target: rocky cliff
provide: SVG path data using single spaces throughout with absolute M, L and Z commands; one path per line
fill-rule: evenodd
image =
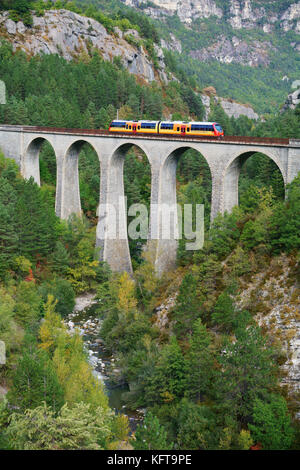
M 196 37 L 184 41 L 184 46 L 176 39 L 177 45 L 171 37 L 167 43 L 174 44 L 174 50 L 181 53 L 184 48 L 185 53 L 189 53 L 191 57 L 200 61 L 216 60 L 222 63 L 237 63 L 250 66 L 269 66 L 271 52 L 279 53 L 279 49 L 272 44 L 270 35 L 274 34 L 276 38 L 280 40 L 283 34 L 290 33 L 295 37 L 300 33 L 300 2 L 287 1 L 283 4 L 272 0 L 263 0 L 259 1 L 249 0 L 187 0 L 183 2 L 179 0 L 154 0 L 150 2 L 143 0 L 122 0 L 126 5 L 137 8 L 143 8 L 143 12 L 152 17 L 166 22 L 172 15 L 177 15 L 185 27 L 205 35 L 205 30 L 210 38 L 209 44 L 199 48 Z M 289 41 L 286 35 L 286 45 L 298 54 L 300 51 L 300 41 Z M 216 25 L 215 29 L 208 29 L 204 20 L 208 19 Z
M 230 39 L 220 35 L 215 43 L 208 47 L 198 50 L 193 50 L 190 52 L 190 56 L 201 61 L 217 60 L 223 63 L 239 63 L 243 65 L 256 66 L 262 65 L 264 66 L 269 65 L 270 61 L 269 54 L 270 50 L 276 50 L 269 41 L 262 41 L 264 42 L 255 41 L 251 44 L 234 36 Z
M 116 57 L 120 57 L 123 63 L 129 72 L 141 77 L 148 82 L 158 79 L 164 82 L 168 82 L 168 75 L 172 80 L 172 74 L 167 74 L 163 51 L 161 47 L 155 45 L 155 51 L 159 68 L 155 70 L 154 66 L 143 46 L 132 45 L 132 41 L 128 42 L 127 38 L 133 38 L 138 43 L 140 39 L 139 34 L 136 30 L 121 31 L 119 28 L 115 28 L 114 34 L 108 34 L 107 30 L 98 22 L 92 19 L 67 10 L 50 10 L 45 12 L 44 16 L 33 16 L 33 27 L 26 27 L 22 21 L 16 23 L 10 19 L 8 11 L 0 14 L 0 36 L 12 43 L 14 50 L 20 49 L 30 56 L 40 53 L 49 54 L 58 54 L 69 60 L 80 55 L 86 55 L 94 49 L 98 49 L 104 60 L 112 60 Z M 237 117 L 244 115 L 256 120 L 259 116 L 249 107 L 220 98 L 222 107 L 228 115 Z M 162 41 L 162 47 L 181 52 L 181 43 L 171 34 L 170 42 Z M 206 110 L 205 119 L 210 114 L 210 98 L 203 94 L 202 99 Z
M 281 384 L 287 387 L 289 395 L 298 402 L 296 412 L 297 419 L 300 419 L 299 401 L 298 401 L 300 389 L 300 318 L 299 301 L 300 297 L 299 282 L 297 278 L 295 261 L 285 255 L 279 257 L 272 260 L 269 270 L 259 273 L 252 278 L 250 283 L 245 282 L 241 293 L 239 297 L 238 305 L 240 308 L 257 311 L 256 318 L 257 322 L 265 331 L 271 339 L 274 345 L 278 345 L 282 356 L 280 361 L 283 376 Z
M 290 1 L 285 4 L 289 6 L 278 7 L 275 0 L 271 1 L 237 0 L 187 0 L 183 1 L 179 0 L 153 0 L 150 2 L 147 0 L 122 0 L 126 5 L 138 8 L 142 6 L 144 11 L 151 16 L 157 18 L 177 14 L 180 20 L 186 24 L 191 24 L 194 19 L 201 18 L 207 18 L 211 17 L 222 18 L 229 23 L 235 29 L 259 27 L 268 32 L 274 28 L 275 23 L 279 22 L 281 27 L 284 31 L 293 30 L 300 32 L 300 2 Z
M 288 95 L 288 96 L 285 103 L 281 109 L 281 113 L 289 109 L 295 110 L 296 106 L 300 104 L 300 88 L 298 88 L 298 89 Z
M 215 96 L 210 96 L 207 94 L 202 94 L 201 97 L 205 110 L 205 114 L 204 119 L 207 120 L 211 111 L 211 107 L 213 103 L 219 103 L 222 107 L 226 114 L 230 117 L 237 118 L 241 116 L 246 116 L 250 119 L 258 120 L 259 116 L 250 105 L 241 104 L 233 100 Z
M 126 5 L 140 9 L 149 16 L 169 24 L 170 18 L 176 15 L 187 29 L 199 33 L 199 36 L 192 35 L 188 37 L 180 33 L 181 43 L 175 30 L 170 40 L 163 40 L 162 46 L 180 53 L 189 54 L 192 58 L 202 62 L 206 62 L 214 60 L 226 64 L 235 63 L 255 67 L 269 67 L 273 55 L 280 57 L 282 52 L 282 38 L 284 38 L 286 52 L 297 55 L 300 51 L 300 41 L 296 40 L 300 30 L 300 2 L 278 2 L 270 0 L 188 0 L 184 1 L 176 0 L 154 0 L 150 2 L 143 0 L 122 0 Z M 205 41 L 205 37 L 209 37 L 210 41 Z M 206 26 L 209 19 L 210 27 Z
M 14 50 L 21 49 L 27 54 L 34 55 L 39 53 L 52 54 L 58 54 L 69 60 L 81 54 L 87 54 L 93 49 L 97 49 L 105 60 L 112 60 L 116 57 L 120 57 L 123 63 L 131 73 L 138 75 L 149 82 L 155 80 L 155 72 L 154 67 L 143 46 L 135 46 L 126 41 L 126 36 L 133 37 L 138 40 L 139 36 L 137 31 L 131 30 L 123 32 L 116 27 L 114 35 L 109 34 L 101 24 L 94 20 L 66 10 L 48 10 L 42 17 L 33 16 L 33 27 L 26 27 L 22 21 L 16 23 L 10 19 L 7 11 L 0 15 L 0 37 L 8 40 L 12 43 Z M 164 57 L 161 49 L 157 48 L 160 69 L 159 73 L 161 80 L 166 80 Z

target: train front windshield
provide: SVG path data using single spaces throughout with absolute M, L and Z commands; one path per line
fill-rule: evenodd
M 223 131 L 222 127 L 220 125 L 216 124 L 215 127 L 215 128 L 217 131 L 222 133 Z

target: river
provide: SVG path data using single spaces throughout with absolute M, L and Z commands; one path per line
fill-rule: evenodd
M 117 413 L 121 412 L 128 417 L 131 431 L 133 432 L 141 421 L 142 422 L 144 415 L 144 410 L 140 409 L 134 410 L 127 408 L 122 395 L 129 390 L 126 384 L 114 386 L 110 385 L 109 374 L 114 367 L 115 358 L 108 353 L 99 335 L 102 320 L 98 318 L 96 312 L 97 302 L 94 298 L 94 294 L 88 293 L 76 298 L 76 303 L 73 311 L 65 319 L 65 323 L 71 333 L 77 328 L 82 336 L 87 354 L 89 362 L 92 366 L 94 375 L 104 383 L 106 392 L 109 399 L 109 405 Z

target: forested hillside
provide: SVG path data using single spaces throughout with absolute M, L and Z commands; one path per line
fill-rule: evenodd
M 209 86 L 214 86 L 219 96 L 235 99 L 243 103 L 250 103 L 258 113 L 273 114 L 283 102 L 294 80 L 299 79 L 299 21 L 300 15 L 299 2 L 264 0 L 260 1 L 202 0 L 179 2 L 149 2 L 145 0 L 76 0 L 76 4 L 83 8 L 91 4 L 115 18 L 121 17 L 134 18 L 134 14 L 142 14 L 152 20 L 157 29 L 159 37 L 163 39 L 168 49 L 167 57 L 180 68 L 182 74 L 187 75 L 199 89 Z
M 72 2 L 67 0 L 43 1 L 3 0 L 2 9 L 9 9 L 10 13 L 9 17 L 16 22 L 22 20 L 27 28 L 32 26 L 33 16 L 43 17 L 47 10 L 64 8 L 96 20 L 104 26 L 109 34 L 119 36 L 116 31 L 120 31 L 126 40 L 136 48 L 143 47 L 154 66 L 158 75 L 165 76 L 157 46 L 163 47 L 164 61 L 167 66 L 167 76 L 171 71 L 182 82 L 189 83 L 196 92 L 200 93 L 205 87 L 214 86 L 218 96 L 236 100 L 241 103 L 249 103 L 258 114 L 272 115 L 279 110 L 298 75 L 299 65 L 299 3 L 287 2 L 250 2 L 250 10 L 243 2 L 203 0 L 188 3 L 182 17 L 175 12 L 160 16 L 160 7 L 152 8 L 151 2 L 132 0 L 133 8 L 129 7 L 130 1 L 112 0 L 76 0 Z M 183 20 L 188 11 L 191 15 L 192 23 L 186 24 Z M 5 38 L 10 36 L 1 26 L 0 35 Z M 45 41 L 47 37 L 47 30 L 40 40 Z M 193 16 L 194 6 L 198 14 Z M 201 3 L 199 12 L 197 3 Z M 217 17 L 215 11 L 221 13 Z M 134 36 L 136 30 L 139 37 Z
M 300 174 L 285 190 L 279 168 L 264 155 L 254 154 L 243 166 L 239 186 L 239 206 L 223 216 L 219 215 L 210 228 L 211 179 L 208 165 L 199 153 L 190 149 L 181 156 L 177 172 L 177 198 L 179 203 L 205 204 L 205 243 L 202 251 L 185 251 L 183 241 L 179 244 L 176 270 L 158 278 L 154 269 L 151 252 L 143 251 L 139 240 L 129 242 L 135 275 L 113 274 L 94 248 L 100 178 L 99 162 L 92 148 L 85 146 L 79 156 L 80 193 L 84 215 L 63 222 L 55 216 L 54 203 L 56 176 L 55 157 L 52 148 L 44 144 L 40 156 L 42 186 L 38 187 L 33 180 L 23 180 L 14 162 L 0 155 L 0 340 L 5 342 L 7 360 L 0 370 L 0 423 L 0 449 L 248 449 L 252 446 L 265 449 L 299 449 L 299 393 L 297 336 L 299 331 Z M 86 128 L 107 127 L 117 110 L 122 118 L 202 118 L 203 106 L 189 74 L 179 71 L 170 54 L 170 66 L 182 81 L 146 84 L 124 70 L 120 61 L 105 62 L 97 52 L 68 61 L 56 55 L 28 56 L 22 51 L 13 52 L 11 44 L 3 40 L 0 49 L 0 77 L 7 84 L 7 105 L 0 105 L 0 123 Z M 91 291 L 97 300 L 95 315 L 103 321 L 99 339 L 115 360 L 110 382 L 128 387 L 122 397 L 127 409 L 143 408 L 146 412 L 144 423 L 130 436 L 128 418 L 123 414 L 116 415 L 110 407 L 105 387 L 94 375 L 79 333 L 70 334 L 65 321 L 74 306 L 76 296 Z M 229 118 L 220 105 L 214 104 L 209 118 L 221 123 L 227 134 L 300 138 L 300 106 L 259 124 L 245 117 Z M 151 183 L 150 167 L 141 150 L 135 147 L 126 154 L 124 169 L 125 191 L 129 203 L 142 202 L 149 206 Z M 23 1 L 2 2 L 23 18 L 30 13 Z M 36 9 L 50 8 L 53 2 L 33 2 Z M 127 20 L 134 26 L 139 18 L 133 16 Z

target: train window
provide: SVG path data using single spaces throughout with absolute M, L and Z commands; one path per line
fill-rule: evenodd
M 186 132 L 190 132 L 190 129 L 189 128 L 185 129 L 188 131 Z
M 181 130 L 179 129 L 181 128 L 177 127 L 177 131 Z
M 141 128 L 144 129 L 155 129 L 156 127 L 156 123 L 141 123 Z
M 111 126 L 109 127 L 124 128 L 126 127 L 126 122 L 119 122 L 115 123 L 111 123 Z
M 132 128 L 131 124 L 129 127 L 130 131 Z

